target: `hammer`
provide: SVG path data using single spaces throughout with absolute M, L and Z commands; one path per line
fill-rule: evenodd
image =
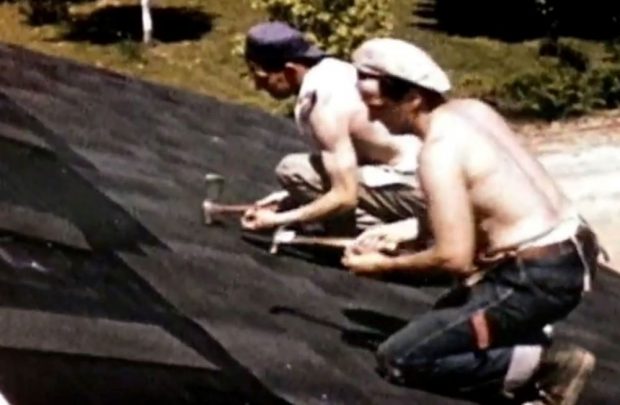
M 205 224 L 210 225 L 214 222 L 214 218 L 220 215 L 240 215 L 250 208 L 254 206 L 253 204 L 220 204 L 216 203 L 223 191 L 224 185 L 224 179 L 221 175 L 213 173 L 207 173 L 204 179 L 207 191 L 207 198 L 203 201 L 202 208 L 204 220 Z
M 236 204 L 232 205 L 220 204 L 215 203 L 209 200 L 205 200 L 202 205 L 204 220 L 205 224 L 210 225 L 213 223 L 215 217 L 219 215 L 241 215 L 249 209 L 254 206 L 250 204 L 245 205 L 243 204 Z
M 331 237 L 309 236 L 298 235 L 296 231 L 279 228 L 274 233 L 270 250 L 270 254 L 277 254 L 280 245 L 284 244 L 291 245 L 310 245 L 321 246 L 345 249 L 354 243 L 355 239 L 353 238 L 339 237 Z M 386 246 L 386 250 L 396 250 L 397 246 Z

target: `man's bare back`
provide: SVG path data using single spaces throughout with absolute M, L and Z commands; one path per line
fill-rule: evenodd
M 417 137 L 410 135 L 395 136 L 379 121 L 370 121 L 367 108 L 360 97 L 356 87 L 357 73 L 352 65 L 336 59 L 327 59 L 307 73 L 299 95 L 296 116 L 301 132 L 309 135 L 321 150 L 329 150 L 339 140 L 333 138 L 350 138 L 359 164 L 383 164 L 400 168 L 415 168 L 421 143 Z M 315 104 L 306 116 L 300 111 L 310 97 L 316 97 Z M 334 131 L 333 127 L 342 128 L 342 131 Z
M 444 150 L 458 150 L 457 156 L 467 183 L 468 195 L 476 220 L 478 237 L 486 236 L 486 250 L 498 250 L 519 245 L 546 234 L 563 220 L 572 216 L 575 212 L 571 204 L 541 165 L 517 140 L 512 130 L 500 115 L 481 101 L 469 99 L 454 99 L 439 107 L 431 116 L 431 129 L 421 152 L 422 156 L 429 154 L 439 154 Z M 463 202 L 453 201 L 457 205 Z M 483 248 L 478 242 L 478 249 Z

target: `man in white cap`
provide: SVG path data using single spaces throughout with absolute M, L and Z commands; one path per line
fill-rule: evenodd
M 330 57 L 307 41 L 300 32 L 285 23 L 277 21 L 257 24 L 248 31 L 245 52 L 246 61 L 257 89 L 266 91 L 277 100 L 296 95 L 295 117 L 299 130 L 316 149 L 316 153 L 298 153 L 285 156 L 276 168 L 276 175 L 284 190 L 266 197 L 245 213 L 241 225 L 248 230 L 259 230 L 295 224 L 322 223 L 329 234 L 352 235 L 379 223 L 386 223 L 412 217 L 406 230 L 408 238 L 415 238 L 418 233 L 417 218 L 424 217 L 424 204 L 415 173 L 421 143 L 417 137 L 410 135 L 393 136 L 382 123 L 369 121 L 368 112 L 357 91 L 357 71 L 350 63 Z M 272 209 L 273 203 L 279 204 L 279 210 Z
M 485 103 L 471 99 L 448 99 L 446 94 L 451 87 L 447 76 L 428 54 L 410 43 L 395 39 L 381 38 L 367 41 L 354 52 L 353 61 L 359 72 L 358 88 L 372 116 L 384 122 L 391 131 L 417 133 L 424 143 L 418 159 L 421 185 L 428 202 L 428 213 L 434 244 L 425 250 L 408 254 L 394 255 L 374 248 L 376 238 L 400 242 L 399 232 L 392 233 L 398 223 L 383 232 L 376 230 L 369 236 L 362 233 L 355 246 L 345 252 L 343 263 L 357 274 L 371 276 L 393 272 L 414 273 L 443 270 L 463 280 L 463 284 L 449 293 L 427 314 L 417 318 L 378 347 L 377 356 L 380 368 L 388 379 L 398 383 L 430 387 L 462 394 L 483 388 L 505 396 L 525 396 L 539 404 L 575 404 L 595 363 L 592 353 L 576 346 L 554 343 L 542 332 L 544 327 L 564 318 L 578 305 L 596 267 L 599 249 L 595 236 L 543 167 L 519 142 L 503 118 Z

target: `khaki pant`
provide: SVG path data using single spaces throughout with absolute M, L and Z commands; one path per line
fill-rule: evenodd
M 427 230 L 426 219 L 426 209 L 416 172 L 403 172 L 386 165 L 369 165 L 359 167 L 359 183 L 358 206 L 354 212 L 347 213 L 323 222 L 328 232 L 333 234 L 348 235 L 355 234 L 374 225 L 393 222 L 414 217 L 418 218 L 420 222 L 420 232 Z M 282 187 L 288 191 L 291 196 L 292 204 L 297 206 L 309 203 L 329 191 L 330 187 L 330 182 L 320 155 L 316 154 L 299 154 L 286 155 L 276 167 L 276 175 Z

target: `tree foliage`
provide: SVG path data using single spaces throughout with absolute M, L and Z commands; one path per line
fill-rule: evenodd
M 354 49 L 365 40 L 371 37 L 386 36 L 391 33 L 393 25 L 393 17 L 390 0 L 251 0 L 252 8 L 265 11 L 271 20 L 285 21 L 303 32 L 314 42 L 330 54 L 344 58 L 348 58 Z

